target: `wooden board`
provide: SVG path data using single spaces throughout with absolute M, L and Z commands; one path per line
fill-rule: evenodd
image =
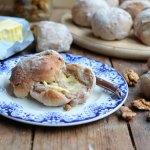
M 147 46 L 143 44 L 133 36 L 133 34 L 129 37 L 125 39 L 118 41 L 108 41 L 102 40 L 93 36 L 91 29 L 87 28 L 80 27 L 74 24 L 70 13 L 66 13 L 62 18 L 62 23 L 63 23 L 68 27 L 72 34 L 74 39 L 74 43 L 75 43 L 80 46 L 89 50 L 95 52 L 109 56 L 117 57 L 122 58 L 133 59 L 146 60 L 149 56 L 150 58 L 150 46 Z

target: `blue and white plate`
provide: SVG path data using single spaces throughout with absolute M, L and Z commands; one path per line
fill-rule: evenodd
M 69 126 L 82 124 L 92 122 L 103 118 L 111 114 L 117 110 L 122 106 L 126 99 L 128 94 L 128 87 L 126 82 L 122 76 L 113 68 L 105 64 L 95 60 L 80 56 L 76 55 L 68 54 L 61 54 L 64 58 L 67 63 L 76 63 L 88 66 L 94 71 L 96 75 L 110 82 L 119 87 L 122 93 L 122 97 L 118 99 L 114 98 L 113 94 L 100 87 L 96 86 L 92 95 L 88 98 L 86 103 L 78 105 L 74 107 L 69 111 L 64 111 L 62 107 L 46 107 L 34 100 L 29 98 L 21 99 L 14 97 L 10 89 L 9 77 L 11 73 L 11 69 L 15 66 L 18 61 L 25 57 L 29 57 L 30 55 L 21 56 L 10 59 L 0 62 L 0 114 L 8 118 L 25 123 L 36 125 L 47 126 Z

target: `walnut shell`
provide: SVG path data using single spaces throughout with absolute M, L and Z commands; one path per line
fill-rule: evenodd
M 140 87 L 141 91 L 144 95 L 145 97 L 150 98 L 150 71 L 148 72 L 147 73 L 142 75 L 140 78 Z
M 150 57 L 147 62 L 147 66 L 149 69 L 150 71 Z

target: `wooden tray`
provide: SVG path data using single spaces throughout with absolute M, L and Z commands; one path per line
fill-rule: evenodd
M 143 44 L 137 39 L 135 38 L 133 34 L 128 37 L 128 38 L 118 41 L 108 41 L 102 40 L 93 36 L 91 29 L 87 28 L 80 27 L 76 25 L 72 22 L 72 18 L 70 13 L 66 13 L 62 18 L 62 23 L 66 25 L 68 27 L 72 34 L 74 39 L 74 43 L 75 43 L 80 46 L 89 50 L 95 52 L 109 56 L 117 57 L 122 58 L 132 59 L 145 60 L 150 57 L 150 46 L 147 46 Z

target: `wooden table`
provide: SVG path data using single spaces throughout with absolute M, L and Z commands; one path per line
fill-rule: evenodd
M 29 125 L 24 124 L 10 120 L 0 116 L 0 150 L 136 150 L 150 150 L 150 123 L 146 121 L 146 117 L 148 112 L 143 112 L 137 111 L 137 117 L 133 120 L 129 122 L 123 121 L 118 115 L 118 111 L 109 116 L 104 119 L 91 123 L 83 125 L 68 127 L 41 127 Z M 69 53 L 77 54 L 89 57 L 113 66 L 117 70 L 121 73 L 128 69 L 132 69 L 136 71 L 140 75 L 147 71 L 146 62 L 140 61 L 125 60 L 121 59 L 113 58 L 90 52 L 73 44 Z M 139 87 L 136 86 L 129 89 L 129 95 L 125 105 L 130 106 L 131 101 L 140 97 Z M 60 9 L 54 9 L 52 15 L 51 20 L 55 21 L 59 21 L 64 13 L 68 12 L 68 10 Z

